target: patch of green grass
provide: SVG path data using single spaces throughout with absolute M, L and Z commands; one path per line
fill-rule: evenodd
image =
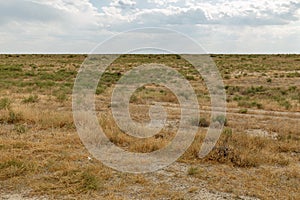
M 263 105 L 262 104 L 255 101 L 251 102 L 245 101 L 239 101 L 238 104 L 239 107 L 243 107 L 250 108 L 256 107 L 258 109 L 262 109 L 263 107 Z
M 242 110 L 241 108 L 238 112 L 241 114 L 247 114 L 248 110 L 244 108 Z
M 39 99 L 38 95 L 31 95 L 28 97 L 23 99 L 22 102 L 23 103 L 36 103 L 40 100 Z
M 56 97 L 59 102 L 63 102 L 67 100 L 68 98 L 67 94 L 62 92 L 61 92 L 57 94 Z
M 17 159 L 12 159 L 2 162 L 0 162 L 0 181 L 1 179 L 3 180 L 15 177 L 24 175 L 29 171 L 33 171 L 34 169 L 34 165 L 31 163 L 25 162 L 21 160 Z
M 291 103 L 287 100 L 282 100 L 284 101 L 279 101 L 279 105 L 285 107 L 286 110 L 288 110 L 292 108 L 292 107 Z
M 0 163 L 0 169 L 4 169 L 10 167 L 19 167 L 17 168 L 24 166 L 24 162 L 19 161 L 21 160 L 11 159 L 13 160 L 10 160 Z
M 233 132 L 231 128 L 225 128 L 222 133 L 224 135 L 225 135 L 226 138 L 228 138 L 232 137 Z
M 265 88 L 262 86 L 255 87 L 253 86 L 249 88 L 244 91 L 244 94 L 247 95 L 252 95 L 264 92 L 265 90 L 266 92 L 266 88 Z
M 242 89 L 238 86 L 225 86 L 225 88 L 227 92 L 227 94 L 232 95 L 236 93 L 239 93 L 241 90 Z
M 0 101 L 0 110 L 7 109 L 7 110 L 10 109 L 11 102 L 9 98 L 2 98 Z
M 300 77 L 300 73 L 296 72 L 292 72 L 294 73 L 289 73 L 285 76 L 288 78 L 295 78 Z
M 0 65 L 0 71 L 13 72 L 22 72 L 23 70 L 22 71 L 22 66 L 20 65 Z
M 191 80 L 189 81 L 194 80 L 195 80 L 195 77 L 190 75 L 188 75 L 186 76 L 187 80 Z
M 83 184 L 82 186 L 84 190 L 94 190 L 94 191 L 99 189 L 101 185 L 100 182 L 100 181 L 95 174 L 91 173 L 87 171 L 85 171 L 82 175 Z
M 98 85 L 98 86 L 96 90 L 96 95 L 100 95 L 100 94 L 104 93 L 107 87 L 103 85 Z
M 101 86 L 102 84 L 107 86 L 109 87 L 113 84 L 117 82 L 120 78 L 121 77 L 121 73 L 117 72 L 115 73 L 109 72 L 105 72 L 102 76 L 99 83 Z
M 200 173 L 200 169 L 199 171 L 198 167 L 190 167 L 188 170 L 188 175 L 192 176 L 195 175 L 199 174 Z
M 24 134 L 27 130 L 26 126 L 22 125 L 16 125 L 14 128 L 15 131 L 19 134 Z
M 47 88 L 45 89 L 50 88 L 56 85 L 57 84 L 53 81 L 47 80 L 49 81 L 36 81 L 35 84 L 37 87 L 42 88 Z

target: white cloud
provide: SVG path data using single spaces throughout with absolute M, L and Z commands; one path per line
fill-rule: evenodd
M 0 3 L 0 31 L 1 36 L 0 40 L 1 52 L 78 52 L 87 51 L 92 48 L 97 42 L 101 41 L 97 36 L 107 37 L 110 33 L 110 32 L 101 28 L 103 26 L 100 21 L 100 15 L 95 7 L 87 0 L 74 0 L 70 1 L 58 0 L 45 0 L 37 1 L 12 0 Z
M 62 52 L 87 52 L 95 45 L 115 33 L 134 28 L 148 27 L 150 26 L 171 28 L 184 33 L 200 41 L 212 52 L 254 52 L 263 51 L 270 52 L 275 50 L 284 52 L 295 51 L 300 52 L 293 41 L 299 41 L 300 25 L 300 0 L 209 0 L 149 0 L 145 1 L 139 0 L 101 0 L 100 4 L 95 4 L 96 0 L 9 0 L 11 1 L 0 1 L 0 44 L 2 52 L 39 52 L 43 51 Z
M 284 24 L 299 20 L 299 17 L 295 15 L 300 8 L 300 2 L 292 0 L 279 0 L 275 1 L 265 0 L 256 1 L 234 0 L 212 1 L 194 1 L 170 0 L 166 1 L 148 0 L 148 2 L 157 4 L 155 7 L 136 9 L 125 12 L 118 6 L 114 3 L 109 7 L 104 7 L 104 13 L 108 13 L 111 17 L 113 12 L 115 18 L 120 20 L 129 19 L 125 22 L 135 22 L 136 19 L 139 23 L 143 20 L 146 22 L 156 20 L 155 23 L 161 25 L 180 24 L 181 21 L 185 23 L 188 22 L 192 24 L 215 24 L 238 25 L 245 26 L 249 25 L 254 26 Z M 130 1 L 136 8 L 137 3 Z M 164 16 L 168 17 L 171 20 L 164 20 Z M 118 10 L 116 15 L 116 9 Z

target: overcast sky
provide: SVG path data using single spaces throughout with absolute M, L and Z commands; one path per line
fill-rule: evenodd
M 118 33 L 136 28 L 151 27 L 160 27 L 172 29 L 184 33 L 197 41 L 210 53 L 300 53 L 300 0 L 0 0 L 0 53 L 86 53 L 91 51 L 97 44 Z

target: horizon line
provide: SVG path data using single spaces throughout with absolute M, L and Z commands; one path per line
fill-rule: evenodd
M 12 52 L 14 53 L 8 52 L 0 52 L 0 55 L 117 55 L 115 54 L 122 55 L 194 55 L 192 54 L 197 55 L 300 55 L 300 52 L 288 52 L 290 53 L 284 52 L 269 53 L 271 52 L 248 53 L 244 53 L 234 52 L 230 53 L 218 52 L 198 53 L 178 53 L 174 54 L 170 53 L 127 53 L 123 54 L 119 53 L 106 53 L 108 54 L 100 53 L 86 53 L 62 52 Z

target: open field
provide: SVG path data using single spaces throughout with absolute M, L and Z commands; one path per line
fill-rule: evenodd
M 126 135 L 116 126 L 111 113 L 110 99 L 114 85 L 125 72 L 144 63 L 159 63 L 168 65 L 179 71 L 191 84 L 196 92 L 201 110 L 199 122 L 191 119 L 191 123 L 199 128 L 195 141 L 183 156 L 175 163 L 163 170 L 147 174 L 128 174 L 115 171 L 105 166 L 90 155 L 78 137 L 73 121 L 72 110 L 72 89 L 78 71 L 86 56 L 82 55 L 0 55 L 0 199 L 161 199 L 299 199 L 300 193 L 300 55 L 211 55 L 223 76 L 227 97 L 227 107 L 226 126 L 214 150 L 204 159 L 197 158 L 210 121 L 210 99 L 208 91 L 200 75 L 185 61 L 174 55 L 123 55 L 109 67 L 100 81 L 96 94 L 96 108 L 100 122 L 110 140 L 120 147 L 129 151 L 146 153 L 160 149 L 168 144 L 173 138 L 177 128 L 180 112 L 177 99 L 167 88 L 155 85 L 147 85 L 135 92 L 130 101 L 131 118 L 140 122 L 149 122 L 148 107 L 155 101 L 163 102 L 168 112 L 168 126 L 159 134 L 148 139 L 139 139 Z

